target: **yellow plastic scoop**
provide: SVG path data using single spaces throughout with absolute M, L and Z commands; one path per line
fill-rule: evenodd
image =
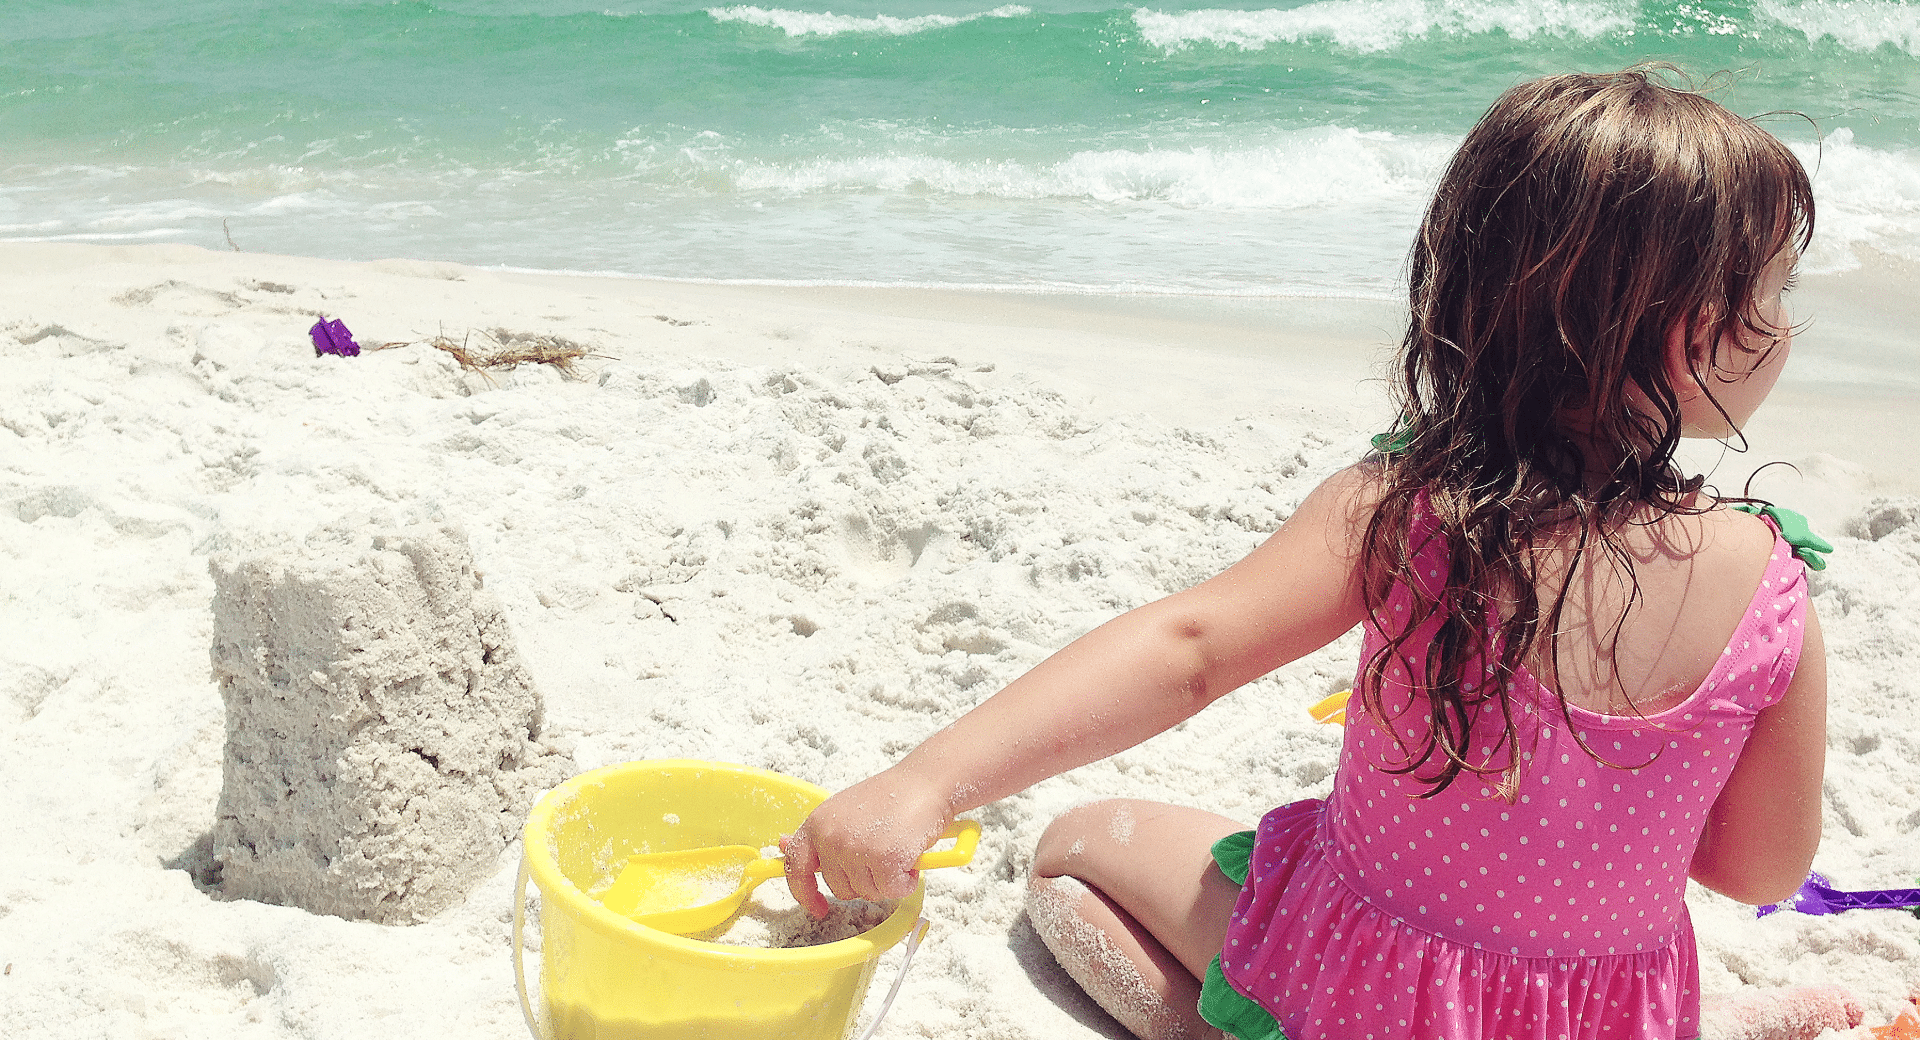
M 765 856 L 757 849 L 743 844 L 630 856 L 615 879 L 598 897 L 602 905 L 641 924 L 672 934 L 684 935 L 708 930 L 729 918 L 761 882 L 784 874 L 784 860 L 777 856 Z M 981 828 L 975 820 L 956 820 L 940 837 L 956 839 L 951 848 L 923 853 L 915 863 L 915 870 L 954 866 L 970 863 L 978 843 Z

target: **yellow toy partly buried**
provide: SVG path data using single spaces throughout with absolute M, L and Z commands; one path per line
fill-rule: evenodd
M 1345 724 L 1347 705 L 1352 693 L 1349 689 L 1332 695 L 1315 704 L 1308 709 L 1311 717 L 1317 722 L 1327 724 Z

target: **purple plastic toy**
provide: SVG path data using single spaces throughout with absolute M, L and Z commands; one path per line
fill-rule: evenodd
M 361 350 L 344 323 L 338 319 L 328 320 L 322 314 L 309 331 L 317 355 L 332 354 L 347 357 L 360 355 Z
M 1853 909 L 1874 908 L 1905 908 L 1920 907 L 1920 888 L 1847 892 L 1834 889 L 1823 875 L 1816 872 L 1811 874 L 1796 892 L 1781 902 L 1757 908 L 1757 916 L 1764 916 L 1780 910 L 1791 910 L 1810 915 L 1834 914 Z

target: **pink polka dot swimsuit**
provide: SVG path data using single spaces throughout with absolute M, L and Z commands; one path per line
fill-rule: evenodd
M 1472 772 L 1432 799 L 1416 799 L 1424 784 L 1374 767 L 1403 760 L 1393 737 L 1363 711 L 1351 711 L 1330 798 L 1283 805 L 1263 818 L 1220 960 L 1227 982 L 1271 1013 L 1289 1040 L 1479 1040 L 1485 1038 L 1644 1040 L 1698 1036 L 1697 953 L 1683 895 L 1693 848 L 1759 711 L 1783 695 L 1799 656 L 1807 596 L 1805 568 L 1777 535 L 1771 559 L 1743 619 L 1710 675 L 1693 694 L 1669 709 L 1646 715 L 1612 716 L 1568 706 L 1596 761 L 1569 731 L 1554 693 L 1523 671 L 1510 687 L 1523 756 L 1517 795 L 1510 803 Z M 1425 713 L 1402 713 L 1413 697 L 1403 670 L 1390 665 L 1381 693 L 1383 709 L 1415 747 Z M 1443 547 L 1427 539 L 1432 521 L 1416 524 L 1417 564 L 1435 577 L 1445 566 Z M 1474 762 L 1489 762 L 1499 731 L 1498 712 L 1488 712 L 1474 725 Z M 1385 644 L 1381 628 L 1371 620 L 1365 628 L 1363 662 Z M 1404 611 L 1408 589 L 1395 588 L 1384 607 Z

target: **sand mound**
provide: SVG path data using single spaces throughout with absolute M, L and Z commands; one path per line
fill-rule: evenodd
M 226 706 L 227 736 L 214 854 L 224 895 L 306 908 L 313 912 L 386 923 L 412 923 L 463 898 L 514 837 L 535 795 L 573 772 L 573 761 L 540 743 L 542 700 L 516 653 L 500 605 L 482 589 L 463 532 L 443 525 L 374 535 L 370 548 L 319 543 L 240 558 L 215 556 L 213 672 Z

